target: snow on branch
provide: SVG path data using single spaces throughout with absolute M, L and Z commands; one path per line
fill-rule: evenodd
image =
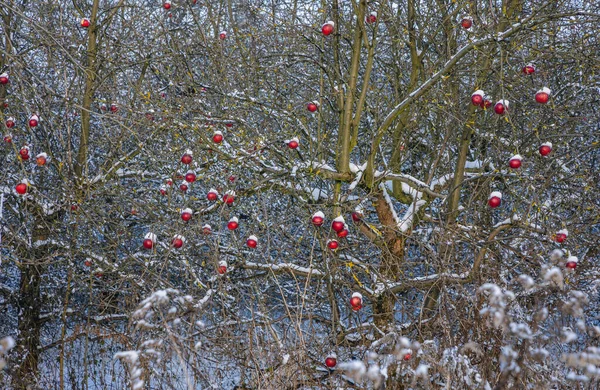
M 323 277 L 325 274 L 321 271 L 311 267 L 304 267 L 289 263 L 273 264 L 262 264 L 246 261 L 248 262 L 243 263 L 241 267 L 248 269 L 253 269 L 268 270 L 276 273 L 289 272 L 295 275 L 306 276 L 312 276 Z

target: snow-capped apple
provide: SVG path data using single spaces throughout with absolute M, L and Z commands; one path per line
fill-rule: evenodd
M 29 147 L 25 145 L 19 150 L 19 154 L 22 160 L 28 160 L 30 157 L 30 149 Z
M 490 108 L 493 104 L 491 97 L 486 95 L 486 97 L 485 95 L 483 101 L 480 105 L 481 108 L 486 109 Z
M 501 192 L 497 191 L 495 191 L 491 193 L 488 199 L 488 203 L 490 207 L 495 208 L 499 207 L 501 203 L 502 196 Z
M 233 127 L 233 122 L 229 121 L 228 121 L 226 122 L 225 123 L 226 127 L 231 128 Z
M 175 235 L 172 241 L 172 245 L 173 247 L 178 249 L 182 247 L 185 241 L 185 239 L 183 236 L 179 235 Z
M 548 102 L 551 91 L 548 87 L 543 87 L 542 89 L 536 92 L 535 97 L 536 102 L 541 104 L 545 104 Z
M 555 236 L 555 241 L 558 243 L 562 243 L 567 239 L 568 235 L 568 230 L 566 229 L 562 229 L 558 231 Z
M 332 240 L 328 240 L 327 245 L 330 250 L 334 250 L 338 249 L 339 245 L 338 241 L 334 239 L 330 239 Z
M 224 40 L 227 38 L 227 32 L 225 31 L 221 31 L 219 34 L 219 39 Z
M 78 204 L 72 204 L 70 207 L 71 211 L 76 212 L 79 208 Z
M 186 192 L 187 191 L 189 187 L 187 182 L 185 181 L 183 181 L 180 185 L 179 187 L 182 192 Z
M 307 104 L 307 110 L 312 113 L 316 112 L 319 108 L 319 104 L 317 101 L 313 101 Z
M 204 226 L 203 224 L 202 230 L 203 234 L 207 235 L 211 234 L 212 230 L 211 226 L 209 224 L 205 224 Z
M 323 35 L 327 36 L 333 33 L 335 25 L 336 24 L 332 21 L 327 21 L 326 23 L 322 25 L 322 31 Z
M 231 181 L 231 183 L 235 182 L 236 178 L 234 175 L 230 175 L 228 179 L 230 183 Z
M 531 75 L 531 74 L 535 73 L 535 66 L 531 63 L 530 63 L 523 67 L 522 72 L 527 75 Z
M 470 16 L 464 16 L 461 21 L 461 26 L 465 29 L 469 29 L 472 27 L 473 21 L 472 17 Z
M 1 85 L 5 85 L 8 84 L 9 80 L 9 77 L 7 73 L 5 72 L 1 74 L 0 75 L 0 83 Z
M 342 231 L 344 229 L 345 221 L 343 217 L 341 216 L 337 216 L 332 222 L 332 226 L 331 224 L 332 229 L 336 232 Z
M 87 18 L 83 18 L 80 23 L 81 27 L 86 28 L 90 27 L 90 20 Z
M 315 213 L 314 213 L 312 217 L 312 223 L 316 226 L 322 226 L 325 217 L 323 212 L 319 211 Z
M 550 142 L 544 142 L 539 148 L 539 153 L 543 156 L 548 156 L 552 151 L 552 143 Z
M 163 8 L 166 10 L 169 10 L 171 7 L 171 0 L 165 0 L 163 4 Z
M 118 111 L 118 105 L 116 103 L 112 103 L 110 106 L 110 111 L 114 113 Z
M 220 144 L 223 140 L 223 136 L 222 132 L 218 131 L 215 131 L 213 135 L 213 141 L 218 144 Z
M 96 268 L 98 269 L 94 270 L 94 276 L 98 278 L 102 278 L 104 274 L 102 268 Z
M 403 356 L 403 360 L 407 361 L 411 359 L 412 355 L 410 352 L 406 352 Z
M 330 369 L 335 367 L 337 363 L 336 355 L 332 353 L 333 354 L 328 355 L 325 360 L 325 365 Z
M 216 201 L 218 198 L 218 193 L 216 189 L 211 188 L 207 194 L 207 199 L 212 202 Z
M 193 152 L 190 150 L 186 150 L 186 151 L 181 158 L 181 162 L 186 165 L 188 165 L 192 162 L 193 158 Z
M 169 178 L 165 180 L 167 181 L 165 182 L 167 185 L 172 187 L 173 185 L 173 180 Z
M 220 260 L 218 264 L 218 273 L 221 275 L 223 275 L 227 273 L 227 262 L 224 260 Z
M 569 269 L 574 270 L 576 267 L 578 262 L 578 258 L 575 256 L 569 256 L 566 263 L 566 267 Z
M 359 208 L 357 207 L 354 212 L 352 212 L 351 216 L 353 221 L 356 222 L 360 222 L 363 217 L 363 212 L 362 208 Z
M 502 100 L 504 99 L 500 100 L 495 104 L 494 109 L 495 113 L 499 115 L 503 115 L 508 109 L 509 105 L 509 102 L 506 100 Z
M 471 99 L 472 104 L 476 106 L 481 106 L 484 102 L 484 98 L 485 94 L 483 90 L 477 90 L 472 94 Z
M 185 181 L 189 183 L 191 183 L 195 182 L 196 178 L 196 175 L 194 171 L 190 170 L 189 169 L 185 176 Z
M 341 231 L 337 232 L 337 236 L 340 238 L 342 238 L 347 237 L 349 233 L 348 228 L 349 227 L 345 224 L 344 223 L 344 227 Z
M 30 118 L 28 123 L 31 128 L 38 126 L 39 122 L 39 118 L 38 115 L 34 114 L 30 117 Z
M 354 292 L 351 297 L 350 302 L 352 309 L 356 311 L 362 308 L 362 302 L 363 304 L 362 296 L 363 295 L 358 292 Z
M 152 249 L 156 243 L 157 238 L 155 234 L 150 232 L 145 235 L 143 243 L 144 248 L 148 249 Z
M 235 200 L 235 191 L 231 190 L 229 190 L 224 194 L 223 198 L 223 202 L 227 204 L 228 205 L 232 205 Z
M 187 222 L 192 218 L 193 214 L 193 213 L 192 209 L 188 208 L 186 208 L 182 210 L 181 215 L 181 219 L 186 222 Z
M 4 135 L 3 139 L 5 143 L 12 143 L 12 136 L 11 134 L 7 134 L 5 135 Z
M 249 236 L 246 242 L 247 246 L 251 248 L 256 248 L 257 246 L 257 237 L 254 235 L 250 235 L 252 236 Z
M 13 128 L 15 125 L 15 119 L 13 117 L 9 117 L 6 121 L 5 124 L 7 128 Z
M 366 16 L 366 23 L 371 24 L 375 23 L 377 20 L 377 12 L 373 11 L 369 13 L 370 14 Z
M 166 196 L 167 194 L 167 187 L 163 185 L 164 186 L 161 186 L 159 190 L 162 196 Z
M 46 164 L 47 160 L 47 154 L 43 152 L 41 153 L 39 153 L 36 157 L 36 162 L 38 166 L 43 166 Z
M 299 139 L 296 137 L 295 137 L 290 140 L 287 141 L 287 144 L 290 149 L 297 149 L 299 145 Z
M 227 225 L 227 228 L 232 231 L 237 229 L 239 226 L 238 218 L 236 217 L 232 217 L 229 221 Z
M 87 267 L 91 267 L 93 263 L 91 259 L 87 258 L 86 259 L 84 262 L 84 265 Z
M 512 156 L 509 161 L 509 164 L 510 168 L 514 169 L 518 169 L 521 167 L 522 163 L 522 156 L 521 156 L 517 154 L 517 155 Z
M 27 193 L 29 183 L 27 179 L 23 179 L 20 183 L 17 184 L 15 188 L 16 192 L 20 195 L 23 195 Z

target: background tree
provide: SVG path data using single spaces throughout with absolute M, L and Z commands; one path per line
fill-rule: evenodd
M 2 26 L 0 58 L 1 118 L 5 127 L 0 186 L 1 241 L 0 294 L 3 310 L 0 332 L 17 340 L 0 380 L 12 388 L 209 388 L 476 388 L 596 386 L 598 374 L 596 282 L 599 202 L 598 145 L 598 7 L 593 3 L 574 1 L 303 1 L 141 2 L 125 0 L 6 2 L 0 8 Z M 500 207 L 492 208 L 487 200 L 501 192 Z M 318 227 L 312 217 L 320 211 L 325 222 Z M 535 93 L 549 87 L 548 102 Z M 551 141 L 551 153 L 539 149 Z

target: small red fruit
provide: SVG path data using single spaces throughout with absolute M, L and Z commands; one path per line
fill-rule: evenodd
M 227 273 L 227 262 L 223 260 L 219 262 L 218 269 L 218 273 L 221 275 L 223 275 Z
M 91 267 L 93 263 L 92 262 L 90 259 L 86 259 L 84 262 L 84 265 L 87 267 Z
M 366 19 L 366 23 L 371 24 L 375 23 L 377 20 L 377 12 L 374 11 L 367 15 Z
M 343 230 L 342 230 L 338 232 L 337 233 L 338 238 L 343 238 L 348 236 L 349 232 L 347 228 L 347 225 L 345 225 Z
M 156 235 L 150 232 L 145 235 L 143 243 L 144 248 L 148 249 L 152 249 L 156 243 Z
M 324 222 L 324 214 L 320 211 L 319 211 L 312 215 L 312 223 L 316 226 L 322 226 Z
M 246 242 L 247 246 L 251 248 L 256 248 L 257 246 L 257 237 L 254 235 L 250 235 L 252 236 L 249 236 Z
M 116 113 L 118 110 L 118 105 L 116 103 L 112 103 L 110 106 L 110 111 L 114 113 Z
M 522 158 L 521 156 L 517 154 L 510 158 L 509 163 L 510 168 L 514 169 L 518 169 L 521 167 L 522 163 Z
M 472 27 L 473 21 L 472 17 L 470 16 L 464 16 L 461 21 L 461 26 L 465 29 L 469 29 Z
M 1 74 L 0 75 L 0 85 L 4 85 L 8 84 L 9 80 L 9 77 L 7 73 L 6 72 Z
M 316 112 L 319 108 L 319 106 L 318 102 L 314 101 L 307 104 L 307 110 L 312 113 Z
M 334 250 L 338 249 L 339 245 L 338 241 L 334 239 L 327 241 L 327 245 L 330 250 Z
M 351 215 L 353 221 L 355 222 L 359 222 L 363 218 L 363 214 L 362 210 L 358 209 L 356 209 Z
M 555 241 L 558 243 L 562 243 L 567 239 L 568 235 L 568 230 L 566 229 L 562 229 L 558 231 L 555 236 Z
M 72 204 L 70 207 L 71 211 L 75 212 L 76 211 L 78 210 L 79 206 L 76 204 Z
M 483 90 L 477 90 L 472 94 L 471 99 L 472 104 L 476 106 L 481 106 L 484 102 L 484 96 L 485 94 Z
M 191 183 L 195 182 L 196 178 L 196 173 L 190 170 L 186 173 L 185 177 L 185 181 L 189 183 Z
M 548 156 L 552 151 L 552 143 L 548 142 L 547 142 L 543 144 L 542 144 L 539 149 L 539 153 L 543 156 Z
M 20 156 L 22 160 L 27 160 L 30 158 L 29 151 L 29 147 L 27 146 L 23 146 L 19 151 Z
M 187 150 L 181 158 L 181 162 L 186 165 L 188 165 L 192 162 L 193 158 L 193 154 L 191 150 Z
M 193 212 L 190 208 L 186 208 L 182 211 L 181 216 L 182 220 L 186 222 L 187 222 L 192 218 Z
M 224 40 L 227 38 L 227 32 L 225 31 L 221 31 L 219 34 L 219 39 Z
M 509 105 L 509 102 L 506 100 L 500 100 L 495 104 L 494 109 L 495 113 L 499 115 L 503 115 L 507 110 Z
M 362 294 L 358 293 L 359 292 L 354 292 L 350 300 L 350 303 L 354 311 L 361 309 L 363 301 L 362 300 Z
M 493 104 L 493 103 L 490 97 L 488 96 L 484 96 L 484 100 L 480 105 L 481 108 L 486 109 L 490 108 Z
M 227 228 L 232 231 L 237 229 L 239 226 L 238 219 L 237 217 L 232 217 L 228 223 Z
M 536 102 L 540 104 L 545 104 L 548 102 L 551 91 L 548 87 L 544 87 L 536 93 L 535 98 Z
M 226 205 L 232 205 L 235 200 L 235 192 L 230 190 L 231 191 L 228 191 L 224 194 L 223 199 L 224 203 L 228 204 Z
M 501 203 L 502 195 L 500 192 L 496 191 L 495 191 L 491 193 L 488 199 L 488 203 L 490 207 L 495 208 L 499 207 Z
M 332 228 L 335 232 L 339 232 L 343 230 L 345 225 L 345 221 L 343 217 L 341 216 L 339 216 L 335 218 L 332 223 Z
M 175 235 L 172 241 L 172 245 L 173 247 L 178 249 L 182 247 L 184 243 L 185 239 L 184 237 L 180 235 Z
M 10 117 L 6 120 L 5 124 L 7 128 L 13 128 L 15 126 L 15 122 L 14 118 Z
M 333 353 L 332 355 L 329 355 L 325 360 L 325 365 L 330 369 L 335 367 L 337 363 L 336 357 Z
M 90 20 L 87 18 L 83 18 L 81 21 L 81 27 L 86 28 L 88 28 L 90 25 Z
M 211 234 L 212 230 L 210 225 L 209 224 L 205 224 L 202 228 L 203 234 L 207 235 Z
M 333 33 L 335 25 L 336 24 L 332 21 L 329 21 L 322 25 L 322 31 L 323 35 L 328 36 Z
M 10 134 L 6 134 L 3 138 L 4 142 L 7 143 L 12 143 L 12 135 Z
M 221 132 L 220 131 L 216 131 L 213 135 L 213 141 L 218 144 L 220 144 L 223 140 L 223 136 Z
M 569 256 L 566 263 L 566 268 L 573 270 L 576 268 L 578 262 L 578 258 L 575 256 Z
M 152 240 L 148 239 L 145 239 L 143 242 L 143 246 L 147 249 L 151 249 L 153 248 L 153 244 Z
M 210 190 L 207 194 L 207 199 L 212 202 L 216 201 L 218 198 L 218 192 L 214 189 L 210 189 Z
M 169 0 L 165 0 L 165 1 L 163 5 L 163 6 L 165 10 L 169 10 L 171 7 L 171 1 Z
M 159 190 L 162 196 L 166 196 L 167 194 L 167 188 L 165 186 L 161 186 Z
M 43 166 L 46 164 L 47 160 L 47 154 L 45 153 L 41 153 L 36 156 L 36 162 L 38 166 Z
M 531 64 L 527 64 L 524 68 L 523 66 L 522 72 L 526 75 L 530 75 L 535 73 L 535 69 L 536 70 L 534 65 L 530 63 Z
M 181 183 L 179 187 L 182 192 L 186 192 L 187 191 L 189 187 L 188 188 L 188 183 L 184 181 L 184 182 Z
M 412 356 L 411 353 L 406 353 L 405 355 L 404 353 L 403 360 L 407 361 L 411 359 Z
M 169 179 L 166 180 L 166 184 L 169 186 L 173 186 L 173 180 L 169 178 Z
M 23 194 L 27 193 L 28 187 L 27 183 L 28 184 L 26 180 L 23 180 L 21 183 L 17 184 L 15 188 L 16 192 L 20 195 L 25 195 Z
M 288 139 L 287 144 L 290 149 L 297 149 L 299 145 L 299 139 L 296 137 L 289 140 Z
M 31 116 L 28 123 L 31 128 L 38 126 L 39 121 L 39 117 L 35 114 Z

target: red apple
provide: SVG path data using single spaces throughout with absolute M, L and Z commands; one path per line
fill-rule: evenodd
M 228 179 L 229 181 L 229 182 L 233 183 L 235 180 L 236 179 L 235 176 L 231 175 L 230 175 Z
M 297 149 L 299 145 L 299 139 L 296 137 L 295 137 L 290 140 L 287 141 L 287 144 L 290 149 Z
M 223 260 L 221 261 L 219 261 L 218 268 L 218 272 L 221 276 L 222 275 L 226 274 L 227 270 L 227 262 Z
M 219 39 L 224 40 L 227 38 L 227 32 L 225 31 L 221 31 L 219 34 Z
M 232 217 L 229 221 L 227 227 L 230 230 L 235 230 L 239 227 L 238 218 L 236 217 Z
M 535 66 L 531 63 L 530 63 L 523 67 L 522 72 L 527 75 L 530 75 L 535 73 Z
M 573 270 L 575 269 L 578 263 L 578 258 L 575 256 L 569 256 L 566 263 L 566 268 Z
M 493 104 L 491 97 L 487 96 L 484 96 L 484 100 L 483 101 L 480 105 L 481 108 L 486 109 L 490 108 Z
M 555 236 L 555 241 L 558 243 L 562 243 L 567 239 L 568 235 L 568 230 L 566 229 L 562 229 L 558 231 Z
M 185 181 L 181 183 L 179 187 L 182 192 L 186 192 L 187 191 L 189 187 L 187 181 L 186 183 Z
M 469 29 L 472 27 L 473 21 L 472 17 L 470 16 L 464 16 L 461 21 L 461 26 L 465 29 Z
M 332 240 L 328 240 L 327 245 L 330 250 L 334 250 L 338 249 L 339 245 L 338 241 L 334 239 L 330 239 Z
M 152 249 L 156 243 L 157 238 L 155 234 L 150 232 L 145 235 L 143 243 L 144 248 L 148 249 Z
M 161 194 L 161 195 L 166 196 L 167 194 L 167 188 L 165 186 L 161 186 L 159 190 Z
M 371 24 L 375 23 L 377 20 L 377 12 L 373 11 L 368 15 L 367 15 L 366 19 L 366 23 Z
M 485 94 L 483 90 L 477 90 L 472 94 L 471 99 L 472 104 L 476 106 L 481 106 L 484 102 L 484 96 Z
M 38 126 L 39 121 L 39 117 L 35 114 L 33 114 L 30 118 L 28 123 L 31 128 Z
M 344 229 L 338 232 L 337 233 L 338 238 L 343 238 L 348 236 L 349 232 L 347 226 L 348 225 L 344 225 Z
M 339 216 L 335 218 L 332 223 L 332 228 L 335 232 L 339 232 L 343 230 L 345 225 L 345 221 L 343 217 L 341 216 Z
M 225 123 L 226 127 L 231 128 L 233 127 L 233 122 L 227 122 Z
M 28 146 L 23 146 L 19 151 L 20 156 L 22 160 L 28 160 L 30 157 L 29 152 L 30 150 Z
M 90 25 L 90 20 L 87 18 L 83 18 L 80 23 L 82 28 L 88 28 Z
M 202 228 L 203 234 L 207 235 L 211 234 L 212 230 L 211 226 L 209 224 L 205 224 Z
M 70 207 L 71 211 L 76 212 L 78 210 L 79 206 L 76 204 L 72 204 Z
M 118 105 L 116 103 L 112 103 L 110 106 L 110 111 L 114 113 L 116 113 L 118 110 Z
M 9 77 L 7 73 L 5 72 L 1 74 L 0 75 L 0 85 L 4 85 L 8 84 L 9 80 Z
M 405 355 L 404 353 L 403 360 L 407 361 L 411 359 L 412 356 L 411 353 L 406 353 Z
M 357 208 L 351 215 L 353 221 L 356 222 L 360 222 L 363 217 L 363 213 L 362 209 Z
M 256 248 L 257 246 L 257 237 L 254 235 L 250 235 L 252 236 L 249 236 L 246 242 L 247 246 L 251 248 Z
M 171 1 L 169 0 L 165 0 L 165 3 L 164 1 L 163 6 L 165 10 L 169 10 L 171 7 Z
M 307 104 L 307 110 L 312 113 L 316 112 L 319 108 L 319 106 L 318 102 L 314 101 Z
M 166 184 L 169 186 L 173 186 L 173 180 L 169 178 L 169 179 L 166 180 Z
M 13 128 L 15 126 L 15 122 L 14 118 L 10 117 L 6 120 L 5 124 L 7 128 Z
M 12 136 L 11 134 L 7 134 L 5 135 L 4 135 L 3 139 L 5 143 L 12 143 Z
M 548 87 L 544 87 L 536 93 L 535 98 L 536 102 L 540 104 L 545 104 L 548 102 L 551 91 Z
M 210 189 L 210 190 L 207 194 L 207 199 L 212 202 L 216 201 L 218 198 L 218 192 L 214 189 Z
M 509 161 L 509 164 L 510 168 L 514 169 L 518 169 L 521 167 L 522 163 L 522 158 L 519 154 L 512 156 Z
M 235 200 L 235 192 L 231 190 L 230 190 L 226 192 L 223 197 L 223 202 L 227 204 L 228 205 L 232 205 Z
M 46 164 L 47 160 L 47 154 L 45 153 L 41 153 L 36 156 L 36 162 L 38 166 L 43 166 Z
M 350 303 L 353 309 L 354 310 L 358 310 L 363 307 L 362 306 L 363 301 L 362 300 L 362 294 L 358 293 L 359 292 L 354 292 L 350 300 Z
M 183 155 L 181 158 L 181 162 L 186 165 L 188 165 L 192 162 L 193 158 L 193 154 L 191 150 L 187 150 Z
M 488 203 L 490 207 L 495 208 L 499 207 L 501 204 L 502 195 L 500 192 L 496 191 L 495 191 L 491 193 L 488 199 Z
M 319 211 L 312 215 L 312 223 L 316 226 L 322 226 L 324 222 L 324 214 L 320 211 Z
M 188 208 L 185 208 L 181 213 L 181 219 L 186 222 L 187 222 L 192 218 L 193 214 L 193 213 L 192 209 Z
M 332 21 L 329 21 L 322 25 L 322 31 L 323 35 L 328 36 L 333 33 L 335 25 L 336 24 Z
M 325 365 L 330 369 L 335 367 L 337 363 L 336 355 L 334 354 L 330 354 L 325 360 Z
M 178 249 L 182 247 L 185 241 L 185 239 L 183 236 L 179 235 L 175 235 L 172 241 L 172 245 L 173 247 Z
M 213 135 L 213 141 L 218 144 L 220 144 L 223 140 L 223 134 L 219 131 L 215 131 L 215 133 Z
M 93 263 L 91 260 L 92 259 L 87 258 L 89 259 L 87 259 L 84 261 L 84 265 L 87 267 L 91 267 Z
M 500 100 L 495 104 L 494 109 L 495 113 L 499 115 L 503 115 L 507 110 L 509 105 L 509 102 L 506 100 Z
M 539 149 L 539 153 L 543 156 L 548 156 L 552 151 L 552 143 L 548 142 L 546 142 L 542 144 Z
M 185 177 L 185 181 L 189 183 L 194 183 L 196 179 L 196 175 L 194 171 L 190 170 L 186 173 Z
M 16 192 L 20 195 L 25 195 L 23 194 L 27 193 L 28 187 L 28 181 L 25 179 L 21 181 L 21 182 L 17 184 L 15 188 Z

